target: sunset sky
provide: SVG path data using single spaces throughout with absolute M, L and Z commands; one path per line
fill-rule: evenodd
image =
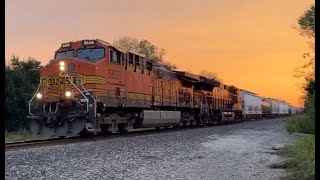
M 166 49 L 166 60 L 178 66 L 178 70 L 186 70 L 194 73 L 198 73 L 203 70 L 217 73 L 224 83 L 232 85 L 255 92 L 263 96 L 276 98 L 284 100 L 294 105 L 302 105 L 298 98 L 302 95 L 298 86 L 302 82 L 293 77 L 295 68 L 301 65 L 305 62 L 301 55 L 309 50 L 307 42 L 293 27 L 298 27 L 297 20 L 310 6 L 315 1 L 307 0 L 173 0 L 125 0 L 119 1 L 103 0 L 6 0 L 5 11 L 5 46 L 6 60 L 14 54 L 22 58 L 34 57 L 45 64 L 52 57 L 55 50 L 64 42 L 86 39 L 101 39 L 108 42 L 112 42 L 122 36 L 130 36 L 149 40 L 158 46 Z

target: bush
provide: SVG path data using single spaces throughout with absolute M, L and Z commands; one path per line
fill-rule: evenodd
M 306 111 L 304 114 L 298 115 L 292 117 L 288 119 L 287 129 L 289 133 L 296 132 L 306 134 L 308 134 L 306 138 L 304 138 L 293 144 L 285 147 L 280 151 L 280 155 L 287 158 L 284 164 L 284 166 L 289 173 L 286 179 L 299 180 L 311 180 L 315 179 L 315 136 L 314 138 L 315 130 L 315 100 L 314 95 L 307 99 L 305 105 Z
M 26 61 L 21 60 L 17 57 L 11 57 L 10 64 L 5 66 L 5 128 L 8 132 L 19 131 L 19 129 L 30 129 L 30 119 L 26 119 L 29 114 L 28 109 L 29 105 L 29 101 L 34 94 L 39 84 L 40 74 L 38 69 L 40 66 L 40 62 L 32 59 L 24 60 Z
M 287 160 L 285 160 L 284 165 L 289 173 L 289 176 L 286 177 L 286 179 L 295 180 L 311 180 L 315 179 L 315 139 L 314 135 L 308 135 L 308 136 L 291 145 L 286 146 L 280 151 L 280 155 L 287 158 Z
M 287 129 L 289 133 L 295 132 L 307 134 L 315 134 L 315 99 L 314 95 L 311 95 L 313 96 L 306 100 L 305 106 L 306 108 L 306 112 L 303 114 L 294 116 L 289 118 L 288 120 Z
M 31 140 L 35 138 L 33 137 L 31 132 L 25 129 L 21 129 L 15 132 L 9 132 L 5 131 L 5 142 L 9 142 L 20 141 Z
M 293 132 L 300 133 L 309 134 L 313 134 L 315 133 L 315 129 L 314 118 L 310 117 L 310 115 L 306 114 L 300 114 L 302 115 L 297 115 L 289 118 L 288 120 L 287 127 L 287 131 L 290 133 L 295 133 Z

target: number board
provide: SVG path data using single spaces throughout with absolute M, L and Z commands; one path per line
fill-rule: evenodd
M 60 46 L 63 48 L 67 48 L 71 46 L 71 44 L 69 43 L 64 43 Z
M 84 46 L 93 45 L 95 45 L 95 40 L 84 40 L 83 43 Z

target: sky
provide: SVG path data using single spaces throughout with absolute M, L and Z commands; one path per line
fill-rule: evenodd
M 60 47 L 61 43 L 85 39 L 101 39 L 108 42 L 112 42 L 123 36 L 129 36 L 141 39 L 146 39 L 166 50 L 165 60 L 178 66 L 178 70 L 184 70 L 193 73 L 199 73 L 203 70 L 216 73 L 225 84 L 233 85 L 256 93 L 262 96 L 280 99 L 297 106 L 302 106 L 301 98 L 302 93 L 299 87 L 302 81 L 294 77 L 294 69 L 302 65 L 305 61 L 302 57 L 303 53 L 310 51 L 306 40 L 294 27 L 298 27 L 298 19 L 310 6 L 315 0 L 173 0 L 125 0 L 119 1 L 107 0 L 5 0 L 5 55 L 8 60 L 13 54 L 23 59 L 30 57 L 35 58 L 45 64 L 53 58 L 54 52 Z

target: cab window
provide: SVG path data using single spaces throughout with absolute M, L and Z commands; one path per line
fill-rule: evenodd
M 77 57 L 83 59 L 84 59 L 91 62 L 95 62 L 105 57 L 105 49 L 103 48 L 97 48 L 95 49 L 82 49 L 78 50 Z
M 110 61 L 111 63 L 120 64 L 121 62 L 121 57 L 122 59 L 121 53 L 114 50 L 110 50 Z
M 56 59 L 64 57 L 68 57 L 73 58 L 75 54 L 73 50 L 71 51 L 60 52 L 56 53 L 55 58 Z

